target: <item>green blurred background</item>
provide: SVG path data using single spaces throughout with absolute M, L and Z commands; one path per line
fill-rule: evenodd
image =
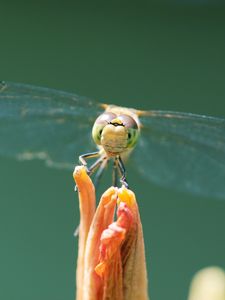
M 0 11 L 0 78 L 5 80 L 35 84 L 75 92 L 101 101 L 147 109 L 165 109 L 221 116 L 225 116 L 225 7 L 218 1 L 87 1 L 61 2 L 47 0 L 34 2 L 2 1 Z M 23 162 L 0 158 L 0 299 L 51 300 L 74 299 L 77 240 L 72 235 L 79 222 L 77 196 L 73 191 L 74 186 L 71 172 L 47 169 L 41 161 Z M 158 187 L 140 178 L 134 174 L 129 174 L 138 198 L 144 230 L 151 300 L 169 299 L 174 300 L 186 300 L 191 277 L 198 269 L 210 265 L 217 265 L 225 267 L 225 241 L 224 237 L 225 219 L 225 202 L 193 196 Z

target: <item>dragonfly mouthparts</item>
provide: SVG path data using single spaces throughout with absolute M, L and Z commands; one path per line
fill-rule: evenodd
M 119 123 L 115 122 L 116 123 L 113 122 L 108 123 L 115 126 L 124 126 L 124 124 L 123 123 Z
M 117 118 L 113 118 L 115 119 L 111 120 L 109 124 L 116 126 L 124 126 L 124 125 L 121 119 Z

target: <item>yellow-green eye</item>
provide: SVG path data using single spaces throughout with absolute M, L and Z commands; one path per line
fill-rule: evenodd
M 133 148 L 137 142 L 139 136 L 139 132 L 137 123 L 136 122 L 131 116 L 125 115 L 121 115 L 117 118 L 120 119 L 122 121 L 123 127 L 124 125 L 127 130 L 128 136 L 127 148 Z
M 103 128 L 113 120 L 117 116 L 113 113 L 107 112 L 102 114 L 96 119 L 96 120 L 93 126 L 92 130 L 92 134 L 93 140 L 94 140 L 96 144 L 100 145 L 101 143 L 101 134 L 103 130 Z
M 139 135 L 139 133 L 138 129 L 128 128 L 128 140 L 127 147 L 132 148 L 136 145 Z

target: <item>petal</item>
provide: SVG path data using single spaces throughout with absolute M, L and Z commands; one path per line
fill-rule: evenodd
M 129 231 L 129 235 L 123 245 L 122 253 L 123 255 L 123 264 L 124 280 L 123 284 L 124 292 L 124 300 L 134 300 L 132 299 L 147 300 L 148 298 L 148 288 L 147 273 L 145 255 L 144 241 L 143 234 L 142 226 L 138 207 L 135 196 L 133 192 L 122 187 L 119 192 L 119 201 L 124 201 L 127 205 L 133 212 L 134 220 L 131 227 Z
M 118 190 L 118 200 L 117 221 L 109 225 L 107 229 L 102 234 L 101 238 L 99 262 L 95 269 L 102 281 L 101 284 L 101 299 L 104 300 L 108 299 L 115 300 L 131 300 L 135 299 L 144 300 L 148 299 L 147 286 L 147 277 L 142 229 L 137 205 L 134 193 L 124 187 Z
M 84 255 L 86 246 L 86 242 L 89 230 L 95 211 L 95 189 L 90 178 L 86 172 L 85 167 L 81 166 L 75 168 L 73 175 L 75 181 L 78 189 L 79 196 L 80 218 L 79 232 L 78 255 L 77 261 L 76 282 L 77 289 L 76 292 L 76 300 L 82 300 L 83 295 L 84 277 Z
M 86 172 L 84 167 L 77 167 L 74 173 L 74 177 L 79 191 L 80 211 L 81 216 L 80 219 L 79 242 L 77 277 L 77 300 L 148 300 L 147 287 L 147 275 L 145 261 L 143 236 L 139 213 L 134 193 L 124 187 L 120 189 L 113 187 L 109 188 L 102 196 L 97 209 L 95 213 L 95 191 L 92 183 Z M 116 205 L 118 203 L 117 216 L 117 221 L 113 222 Z
M 97 209 L 94 216 L 93 221 L 90 228 L 88 236 L 85 250 L 84 273 L 84 281 L 83 296 L 82 300 L 100 300 L 102 291 L 101 288 L 101 280 L 99 276 L 95 273 L 95 268 L 99 260 L 99 256 L 100 238 L 102 233 L 113 221 L 114 213 L 116 205 L 117 195 L 117 188 L 111 187 L 103 194 L 100 201 Z
M 99 258 L 99 253 L 100 237 L 104 229 L 112 222 L 116 205 L 117 193 L 117 189 L 112 187 L 105 192 L 102 196 L 96 212 L 95 211 L 95 190 L 92 181 L 86 173 L 85 167 L 80 167 L 76 167 L 73 175 L 79 192 L 80 215 L 79 238 L 77 268 L 77 287 L 76 300 L 95 300 L 99 299 L 99 292 L 100 280 L 95 271 L 94 270 Z

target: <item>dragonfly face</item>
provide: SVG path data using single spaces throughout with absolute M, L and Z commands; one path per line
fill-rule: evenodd
M 225 119 L 188 113 L 156 110 L 143 111 L 111 105 L 99 104 L 92 100 L 71 93 L 39 87 L 15 83 L 0 83 L 0 155 L 14 157 L 21 159 L 43 159 L 48 166 L 72 170 L 77 162 L 78 154 L 94 150 L 91 135 L 91 129 L 93 125 L 92 134 L 95 142 L 100 148 L 100 152 L 107 158 L 121 156 L 122 160 L 135 147 L 132 155 L 127 162 L 131 161 L 135 168 L 135 173 L 143 175 L 145 179 L 155 182 L 156 184 L 209 197 L 225 198 Z M 129 165 L 127 169 L 129 174 Z
M 125 114 L 116 115 L 116 114 L 108 111 L 100 115 L 96 120 L 93 127 L 92 132 L 92 136 L 96 144 L 103 147 L 104 150 L 108 156 L 113 156 L 120 155 L 129 151 L 136 145 L 138 138 L 140 129 L 135 121 L 132 116 Z
M 114 158 L 113 177 L 113 185 L 116 186 L 118 185 L 118 174 L 120 174 L 121 178 L 120 182 L 128 187 L 125 174 L 125 168 L 123 163 L 123 159 L 127 157 L 136 144 L 138 139 L 140 128 L 135 120 L 132 116 L 130 109 L 119 107 L 114 106 L 112 110 L 110 110 L 110 106 L 106 106 L 106 111 L 97 118 L 93 126 L 92 131 L 92 135 L 93 139 L 99 148 L 98 152 L 84 154 L 79 156 L 79 160 L 83 165 L 87 166 L 86 159 L 101 156 L 90 168 L 86 168 L 90 175 L 99 168 L 95 178 L 95 183 L 99 182 L 99 178 L 100 178 L 107 163 L 110 158 Z

